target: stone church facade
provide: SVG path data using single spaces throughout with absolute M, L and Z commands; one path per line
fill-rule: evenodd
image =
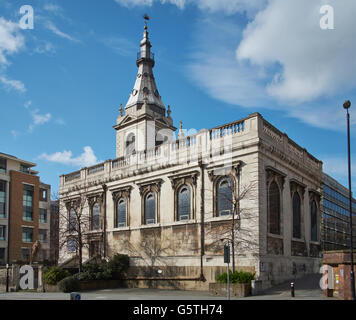
M 320 265 L 320 202 L 322 178 L 322 163 L 263 118 L 258 112 L 245 118 L 185 137 L 181 124 L 176 138 L 170 107 L 166 108 L 158 91 L 153 73 L 155 62 L 146 26 L 137 59 L 138 72 L 135 84 L 125 108 L 121 106 L 116 124 L 116 158 L 60 177 L 60 204 L 61 218 L 60 228 L 65 229 L 75 211 L 82 210 L 89 222 L 87 229 L 83 226 L 86 242 L 83 251 L 84 260 L 94 256 L 109 257 L 119 252 L 130 255 L 131 272 L 130 278 L 140 279 L 139 285 L 147 286 L 162 278 L 167 285 L 187 289 L 208 289 L 208 282 L 215 282 L 217 275 L 226 271 L 223 256 L 224 243 L 233 243 L 235 269 L 254 272 L 265 287 L 309 273 L 318 273 Z M 72 230 L 71 241 L 61 248 L 60 263 L 77 254 L 76 232 Z M 79 197 L 84 197 L 85 206 L 77 207 Z

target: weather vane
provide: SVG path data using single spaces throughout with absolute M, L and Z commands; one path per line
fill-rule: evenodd
M 147 28 L 147 23 L 151 18 L 146 14 L 144 14 L 143 17 L 145 20 L 145 25 Z

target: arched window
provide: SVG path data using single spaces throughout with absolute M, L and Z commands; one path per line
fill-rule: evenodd
M 116 227 L 125 227 L 126 225 L 126 201 L 124 198 L 120 198 L 117 202 L 116 213 Z
M 293 196 L 293 237 L 296 238 L 301 238 L 301 200 L 299 195 L 296 191 Z
M 130 133 L 127 138 L 126 141 L 126 156 L 128 156 L 134 153 L 135 153 L 135 135 L 132 133 Z
M 220 179 L 217 184 L 217 216 L 222 216 L 232 214 L 233 210 L 233 183 L 230 177 L 225 177 L 221 179 Z
M 187 185 L 183 185 L 178 191 L 177 198 L 177 209 L 178 207 L 177 213 L 177 217 L 179 221 L 182 220 L 189 220 L 190 218 L 191 204 L 191 194 L 190 189 Z
M 77 242 L 75 238 L 69 238 L 67 242 L 67 248 L 68 252 L 72 252 L 70 253 L 76 252 L 77 246 Z
M 144 220 L 145 224 L 153 224 L 156 222 L 155 215 L 156 203 L 155 195 L 153 192 L 149 192 L 145 197 L 144 212 L 145 216 L 144 214 L 145 219 Z
M 74 208 L 71 208 L 69 214 L 69 231 L 71 232 L 76 230 L 77 224 L 76 212 Z
M 96 230 L 100 229 L 100 207 L 99 203 L 96 202 L 93 206 L 92 211 L 92 222 L 91 227 L 92 225 L 92 230 Z
M 273 234 L 280 234 L 280 193 L 279 188 L 276 182 L 274 181 L 270 184 L 268 192 L 268 222 L 269 232 Z
M 311 240 L 314 241 L 318 241 L 318 237 L 317 222 L 317 205 L 314 199 L 311 204 Z

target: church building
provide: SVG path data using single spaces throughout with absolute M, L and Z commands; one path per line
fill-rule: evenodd
M 158 282 L 163 286 L 187 289 L 207 290 L 210 282 L 215 282 L 218 275 L 226 271 L 224 260 L 224 247 L 227 243 L 233 252 L 230 265 L 233 269 L 254 272 L 256 280 L 261 280 L 264 288 L 306 274 L 319 272 L 321 261 L 320 230 L 321 212 L 320 207 L 322 180 L 322 162 L 277 129 L 258 113 L 254 113 L 244 118 L 190 135 L 184 135 L 181 122 L 178 130 L 174 125 L 169 106 L 165 106 L 158 90 L 153 72 L 155 61 L 146 25 L 136 62 L 138 71 L 133 89 L 125 107 L 121 106 L 114 128 L 116 132 L 116 158 L 60 177 L 60 230 L 64 241 L 60 251 L 60 262 L 68 261 L 82 251 L 83 261 L 99 256 L 105 259 L 119 253 L 130 255 L 130 278 L 136 278 L 138 286 L 148 286 Z M 74 224 L 81 224 L 82 241 L 78 241 L 78 233 Z

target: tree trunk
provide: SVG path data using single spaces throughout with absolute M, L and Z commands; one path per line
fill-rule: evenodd
M 79 245 L 79 273 L 81 273 L 82 269 L 82 244 L 80 240 Z

